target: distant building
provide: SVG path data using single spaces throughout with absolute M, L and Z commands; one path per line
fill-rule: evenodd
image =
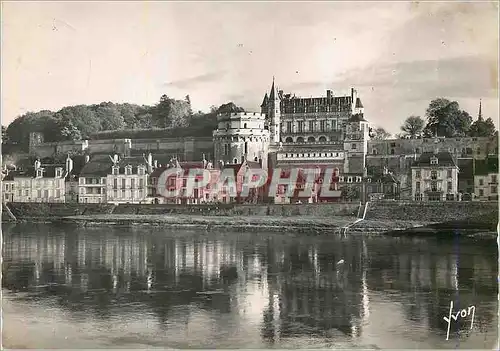
M 53 160 L 49 162 L 41 162 L 38 158 L 34 163 L 33 167 L 29 167 L 27 170 L 18 172 L 13 176 L 14 184 L 14 191 L 13 202 L 66 202 L 66 187 L 65 183 L 74 173 L 72 158 L 68 155 L 64 164 L 56 163 Z
M 498 156 L 491 156 L 484 160 L 477 160 L 475 163 L 474 186 L 475 200 L 498 200 Z
M 372 175 L 368 175 L 365 180 L 366 184 L 365 188 L 366 194 L 366 200 L 385 199 L 400 199 L 400 183 L 396 177 L 390 172 L 385 167 L 382 173 L 377 173 Z
M 19 173 L 16 171 L 11 171 L 3 177 L 2 182 L 2 187 L 3 199 L 1 199 L 5 202 L 13 202 L 14 200 L 15 187 L 14 176 Z
M 458 167 L 453 159 L 452 155 L 448 152 L 441 152 L 435 153 L 431 152 L 427 152 L 422 154 L 412 166 L 412 198 L 416 201 L 436 201 L 459 200 L 458 189 Z

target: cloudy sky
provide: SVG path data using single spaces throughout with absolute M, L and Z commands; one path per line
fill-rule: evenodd
M 324 95 L 329 88 L 338 94 L 347 93 L 351 87 L 357 88 L 365 106 L 366 119 L 396 134 L 402 121 L 411 114 L 422 115 L 431 99 L 442 96 L 456 101 L 475 118 L 480 98 L 483 103 L 483 114 L 498 121 L 498 7 L 494 2 L 471 3 L 337 2 L 232 2 L 108 2 L 2 2 L 2 124 L 6 125 L 21 113 L 46 109 L 55 110 L 68 105 L 98 103 L 104 101 L 154 104 L 163 93 L 180 99 L 189 94 L 195 109 L 207 110 L 209 106 L 233 101 L 251 111 L 258 111 L 263 95 L 270 87 L 273 75 L 282 90 L 302 96 Z

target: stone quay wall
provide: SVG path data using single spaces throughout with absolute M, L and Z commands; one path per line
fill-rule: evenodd
M 357 216 L 361 205 L 356 202 L 347 203 L 315 204 L 265 204 L 249 205 L 227 204 L 208 205 L 128 204 L 117 205 L 107 204 L 34 203 L 8 203 L 7 205 L 15 217 L 22 220 L 32 219 L 41 220 L 49 220 L 63 217 L 83 215 L 87 216 L 107 214 L 130 215 L 171 215 L 234 216 L 241 216 L 306 217 L 317 218 L 340 217 L 350 217 Z M 479 222 L 483 220 L 498 223 L 498 202 L 446 202 L 426 203 L 387 201 L 369 203 L 365 219 L 372 221 L 392 221 L 440 222 L 469 220 Z M 2 210 L 2 220 L 9 220 L 6 213 Z

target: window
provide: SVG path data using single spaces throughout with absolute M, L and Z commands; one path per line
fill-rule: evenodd
M 417 170 L 415 174 L 416 178 L 421 178 L 421 171 L 419 170 Z
M 436 192 L 438 190 L 437 187 L 437 182 L 431 182 L 431 190 L 432 192 Z
M 132 166 L 127 166 L 125 169 L 125 174 L 127 175 L 131 175 L 132 173 Z
M 124 198 L 125 198 L 125 192 L 124 188 L 121 192 L 121 197 Z
M 139 179 L 139 188 L 143 188 L 144 186 L 144 179 Z
M 41 190 L 38 190 L 37 193 L 37 197 L 40 198 L 41 198 Z
M 80 178 L 79 181 L 79 183 L 83 185 L 84 183 L 85 185 L 85 178 Z
M 83 194 L 81 195 L 85 194 L 85 188 L 80 188 L 80 194 Z
M 348 183 L 351 183 L 352 181 L 352 177 L 348 177 Z
M 113 167 L 112 170 L 112 174 L 114 175 L 118 175 L 119 173 L 119 167 Z
M 114 198 L 117 198 L 118 197 L 117 192 L 117 190 L 114 190 Z
M 484 190 L 483 189 L 479 189 L 479 195 L 480 197 L 484 196 Z
M 438 163 L 438 158 L 436 157 L 432 157 L 430 160 L 430 164 L 433 165 L 437 165 Z
M 447 178 L 452 178 L 452 170 L 447 170 Z
M 61 195 L 61 192 L 58 188 L 56 191 L 56 196 L 58 199 Z
M 351 149 L 356 149 L 357 147 L 357 145 L 353 143 L 351 146 Z
M 20 188 L 18 191 L 18 194 L 21 198 L 22 194 L 22 190 Z
M 416 191 L 418 194 L 421 190 L 420 189 L 420 182 L 416 182 Z
M 138 175 L 144 175 L 145 171 L 144 167 L 142 166 L 138 166 Z
M 126 187 L 126 179 L 122 179 L 121 186 L 122 189 L 125 189 Z
M 292 122 L 286 122 L 286 130 L 288 133 L 292 133 Z
M 495 186 L 491 186 L 491 192 L 492 194 L 496 194 L 497 192 L 497 187 Z
M 333 120 L 332 121 L 331 125 L 332 125 L 331 129 L 334 130 L 338 129 L 337 128 L 337 124 L 336 122 L 338 121 Z
M 56 168 L 55 175 L 57 177 L 61 177 L 62 175 L 62 169 L 60 168 Z
M 390 152 L 391 155 L 394 155 L 395 154 L 395 150 L 393 149 L 391 149 Z
M 452 191 L 452 183 L 453 182 L 449 181 L 447 183 L 447 191 L 450 192 Z
M 420 148 L 416 148 L 415 152 L 418 154 L 422 153 L 421 152 Z
M 396 147 L 396 143 L 392 142 L 390 143 L 390 147 Z
M 245 142 L 244 145 L 244 153 L 247 154 L 248 154 L 248 142 Z
M 484 183 L 483 179 L 479 179 L 479 185 L 482 186 L 484 185 Z
M 491 178 L 491 182 L 493 183 L 497 183 L 497 175 L 492 175 Z
M 431 179 L 436 180 L 437 178 L 437 171 L 433 170 L 431 172 Z
M 304 123 L 303 121 L 299 121 L 298 124 L 298 132 L 300 133 L 304 132 Z
M 135 179 L 131 179 L 131 188 L 134 189 L 135 187 Z
M 309 121 L 309 128 L 308 128 L 310 132 L 314 132 L 314 121 Z
M 229 144 L 224 144 L 224 154 L 225 156 L 229 155 Z
M 42 177 L 43 173 L 43 170 L 42 169 L 38 169 L 36 173 L 37 178 L 38 177 Z
M 114 179 L 113 182 L 114 180 L 113 187 L 115 189 L 119 188 L 118 187 L 118 179 Z
M 320 130 L 321 132 L 325 132 L 326 130 L 326 122 L 325 120 L 321 120 L 320 123 Z

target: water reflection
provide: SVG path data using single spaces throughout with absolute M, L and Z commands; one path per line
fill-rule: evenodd
M 22 299 L 43 304 L 55 303 L 57 307 L 73 315 L 73 319 L 116 320 L 130 314 L 138 321 L 154 316 L 159 331 L 195 329 L 201 347 L 248 345 L 259 347 L 282 346 L 287 339 L 343 340 L 354 345 L 377 345 L 381 347 L 399 347 L 390 339 L 397 340 L 394 329 L 408 348 L 410 338 L 419 338 L 421 347 L 434 347 L 444 341 L 447 325 L 442 318 L 448 314 L 450 300 L 464 307 L 476 304 L 475 333 L 488 331 L 496 324 L 497 298 L 497 253 L 495 245 L 481 245 L 462 241 L 457 252 L 457 243 L 431 240 L 409 240 L 381 237 L 315 238 L 286 237 L 274 235 L 239 234 L 212 235 L 185 232 L 168 233 L 150 229 L 127 230 L 123 229 L 89 230 L 40 226 L 16 226 L 4 232 L 4 259 L 2 285 L 12 293 L 24 292 Z M 453 326 L 450 335 L 468 329 L 466 320 Z M 260 336 L 261 344 L 251 344 L 250 339 Z M 386 332 L 379 329 L 381 322 L 388 323 Z M 464 342 L 470 332 L 459 335 Z M 475 348 L 485 345 L 471 344 Z

